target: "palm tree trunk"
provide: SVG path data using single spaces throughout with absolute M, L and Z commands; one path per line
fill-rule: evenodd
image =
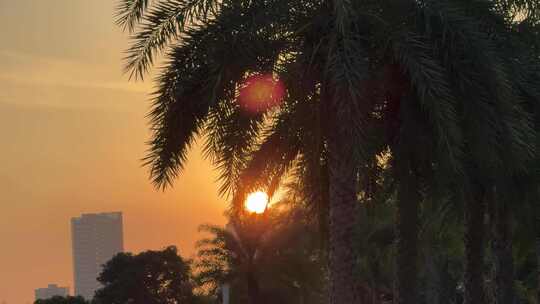
M 299 289 L 299 298 L 298 303 L 301 304 L 306 304 L 306 295 L 307 293 L 306 288 L 303 287 L 303 284 Z
M 353 304 L 359 301 L 355 291 L 354 265 L 353 240 L 353 235 L 357 217 L 357 183 L 353 149 L 351 139 L 343 130 L 337 118 L 337 111 L 329 111 L 335 113 L 329 122 L 328 147 L 329 157 L 328 161 L 329 177 L 329 242 L 329 304 Z
M 464 300 L 464 304 L 485 304 L 483 269 L 484 259 L 485 253 L 484 249 L 485 241 L 485 230 L 484 219 L 486 208 L 485 201 L 483 195 L 476 194 L 465 202 L 465 233 L 464 237 L 466 261 L 465 266 L 464 285 L 465 289 Z
M 442 265 L 440 276 L 440 283 L 439 304 L 446 304 L 457 303 L 456 297 L 457 283 L 452 277 L 450 273 L 450 269 L 448 257 L 445 256 Z
M 396 180 L 398 184 L 397 195 L 396 233 L 397 239 L 397 246 L 396 261 L 397 273 L 396 280 L 397 304 L 418 304 L 418 276 L 419 220 L 419 210 L 421 198 L 420 185 L 418 177 L 419 159 L 414 146 L 423 144 L 418 138 L 418 131 L 423 128 L 418 122 L 418 113 L 415 109 L 413 95 L 408 93 L 401 96 L 399 103 L 400 123 L 399 136 L 393 148 Z
M 247 277 L 247 285 L 249 301 L 249 304 L 261 304 L 265 303 L 260 299 L 260 288 L 259 283 L 255 275 L 250 273 Z
M 398 190 L 396 227 L 397 239 L 397 291 L 398 295 L 397 300 L 397 304 L 418 304 L 418 299 L 417 289 L 418 271 L 417 262 L 418 257 L 419 205 L 421 197 L 418 191 L 418 185 L 416 177 L 411 168 L 408 164 L 398 164 L 401 168 L 399 173 L 400 177 L 400 182 Z
M 536 214 L 535 221 L 536 222 L 535 229 L 535 246 L 537 265 L 536 264 L 537 280 L 537 303 L 540 303 L 540 208 L 537 207 L 535 210 Z
M 536 242 L 535 251 L 536 249 L 537 267 L 537 295 L 536 293 L 537 302 L 535 303 L 540 303 L 540 232 L 537 231 Z M 539 229 L 537 225 L 537 230 L 540 230 L 540 227 Z
M 495 266 L 495 291 L 496 303 L 510 304 L 514 303 L 514 268 L 512 252 L 511 212 L 510 208 L 508 208 L 508 204 L 504 201 L 494 202 L 493 222 L 492 227 L 493 231 L 492 248 L 494 256 Z
M 440 296 L 441 276 L 438 268 L 435 261 L 435 253 L 431 250 L 426 250 L 424 260 L 425 277 L 424 286 L 424 294 L 425 302 L 431 304 L 440 304 Z

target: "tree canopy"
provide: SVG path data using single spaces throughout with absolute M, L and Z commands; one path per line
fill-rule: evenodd
M 288 176 L 294 176 L 308 199 L 304 207 L 320 215 L 328 246 L 329 299 L 331 304 L 362 302 L 366 295 L 354 272 L 356 257 L 353 247 L 355 226 L 367 217 L 358 211 L 360 199 L 379 196 L 381 175 L 395 185 L 390 192 L 395 198 L 395 223 L 396 303 L 417 304 L 419 299 L 421 244 L 424 239 L 422 217 L 426 202 L 453 201 L 455 211 L 463 211 L 464 265 L 464 301 L 468 304 L 485 303 L 484 265 L 488 235 L 492 233 L 493 247 L 501 300 L 511 294 L 508 278 L 511 255 L 508 200 L 494 199 L 514 192 L 509 181 L 536 174 L 540 89 L 539 47 L 540 5 L 536 0 L 370 0 L 364 1 L 330 0 L 311 1 L 301 0 L 167 0 L 161 1 L 121 0 L 116 22 L 133 35 L 127 54 L 126 69 L 133 77 L 143 78 L 159 53 L 165 53 L 164 66 L 158 78 L 150 116 L 152 136 L 146 161 L 152 181 L 159 188 L 170 186 L 182 171 L 188 150 L 198 137 L 205 137 L 204 150 L 220 172 L 221 194 L 231 194 L 231 220 L 242 216 L 244 197 L 251 191 L 264 190 L 272 195 Z M 253 85 L 266 87 L 252 101 L 258 104 L 246 106 L 245 92 L 251 92 Z M 492 228 L 484 225 L 489 214 L 493 220 Z
M 183 259 L 178 255 L 176 247 L 172 246 L 160 251 L 147 251 L 134 255 L 130 253 L 119 253 L 107 262 L 97 280 L 104 286 L 95 293 L 94 302 L 98 304 L 124 303 L 147 304 L 183 303 L 190 304 L 199 303 L 194 293 L 190 262 Z

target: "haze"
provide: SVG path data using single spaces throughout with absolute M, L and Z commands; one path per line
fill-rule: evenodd
M 0 108 L 0 278 L 0 301 L 12 304 L 33 302 L 33 289 L 52 283 L 73 287 L 69 218 L 86 212 L 124 211 L 124 235 L 126 250 L 136 252 L 148 249 L 158 249 L 171 244 L 178 245 L 181 255 L 192 256 L 194 242 L 198 239 L 197 226 L 203 223 L 223 223 L 224 202 L 217 195 L 214 173 L 208 162 L 201 159 L 198 149 L 192 152 L 185 174 L 177 180 L 175 188 L 164 193 L 155 191 L 148 181 L 146 168 L 141 168 L 140 158 L 144 157 L 148 136 L 145 115 L 150 105 L 147 96 L 151 89 L 151 82 L 130 83 L 122 73 L 122 52 L 127 46 L 126 35 L 113 25 L 114 0 L 0 0 Z

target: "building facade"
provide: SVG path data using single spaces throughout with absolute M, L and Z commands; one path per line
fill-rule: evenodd
M 123 220 L 121 211 L 112 213 L 83 214 L 79 217 L 71 219 L 72 245 L 73 257 L 74 283 L 74 294 L 82 296 L 88 300 L 92 299 L 96 290 L 101 287 L 97 279 L 102 269 L 104 264 L 116 254 L 123 251 Z
M 69 288 L 67 287 L 60 287 L 55 284 L 48 284 L 48 287 L 35 289 L 35 300 L 43 299 L 47 299 L 56 296 L 61 296 L 65 297 L 69 295 Z

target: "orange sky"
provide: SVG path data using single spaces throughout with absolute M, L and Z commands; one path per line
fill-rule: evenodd
M 185 257 L 193 254 L 193 243 L 198 239 L 197 226 L 202 223 L 224 223 L 222 214 L 226 205 L 217 195 L 217 186 L 213 183 L 216 175 L 195 148 L 184 174 L 176 183 L 176 187 L 164 193 L 156 192 L 148 182 L 146 169 L 141 168 L 139 159 L 143 156 L 148 135 L 145 115 L 149 105 L 147 98 L 152 83 L 129 83 L 122 73 L 122 52 L 127 46 L 126 36 L 112 24 L 114 0 L 0 0 L 0 129 L 0 303 L 23 304 L 33 302 L 33 290 L 51 283 L 72 286 L 72 275 L 69 218 L 85 212 L 124 211 L 125 249 L 136 252 L 147 249 L 157 249 L 175 243 Z

